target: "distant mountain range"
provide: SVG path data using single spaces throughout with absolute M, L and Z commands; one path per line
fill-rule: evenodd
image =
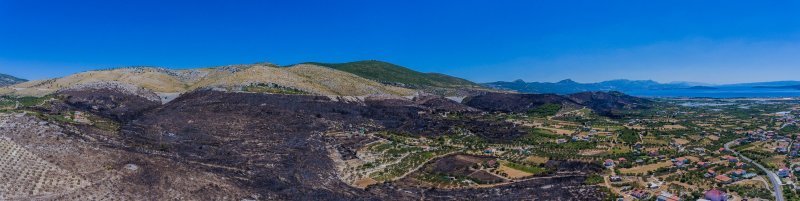
M 0 72 L 0 87 L 12 85 L 24 82 L 28 81 L 27 80 L 15 77 L 10 75 L 2 74 Z
M 688 88 L 693 86 L 686 83 L 670 83 L 664 84 L 649 80 L 628 80 L 622 79 L 606 81 L 594 83 L 579 83 L 570 79 L 566 79 L 555 83 L 549 82 L 525 82 L 522 80 L 517 80 L 512 82 L 498 81 L 500 82 L 485 83 L 486 86 L 498 89 L 511 90 L 528 93 L 546 93 L 567 94 L 592 91 L 619 91 L 623 92 L 637 90 L 660 90 L 667 89 Z
M 701 83 L 683 82 L 661 83 L 650 80 L 632 80 L 622 79 L 612 80 L 594 83 L 579 83 L 570 79 L 566 79 L 558 82 L 526 82 L 522 80 L 518 80 L 510 82 L 502 81 L 487 83 L 483 84 L 491 88 L 506 90 L 511 90 L 526 93 L 544 93 L 567 94 L 592 91 L 616 91 L 625 92 L 655 90 L 670 90 L 681 89 L 704 90 L 712 90 L 724 88 L 789 88 L 800 89 L 800 81 L 785 81 L 763 82 L 745 83 L 718 85 Z
M 795 89 L 800 90 L 800 85 L 790 85 L 786 86 L 756 86 L 756 88 L 770 88 L 787 89 Z

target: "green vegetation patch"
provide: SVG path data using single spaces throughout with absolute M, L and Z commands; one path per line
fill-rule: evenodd
M 528 173 L 534 174 L 535 175 L 542 174 L 547 172 L 547 169 L 537 166 L 533 166 L 506 161 L 507 162 L 503 162 L 503 165 L 515 169 Z
M 587 179 L 583 182 L 588 185 L 593 185 L 601 183 L 605 182 L 604 181 L 604 177 L 600 175 L 594 174 L 593 174 L 586 178 Z
M 243 87 L 243 91 L 250 92 L 260 93 L 283 94 L 302 95 L 309 94 L 309 93 L 301 90 L 288 87 L 280 86 L 281 85 L 271 84 L 259 83 L 257 84 L 253 84 Z
M 620 131 L 619 137 L 624 143 L 629 144 L 634 144 L 639 141 L 639 137 L 638 133 L 634 130 L 628 129 L 623 129 L 621 130 Z
M 547 103 L 545 104 L 537 107 L 528 111 L 527 114 L 536 117 L 544 117 L 556 115 L 558 112 L 563 107 L 559 104 Z
M 307 63 L 331 68 L 351 73 L 369 79 L 384 83 L 392 83 L 404 85 L 411 87 L 441 87 L 445 88 L 469 86 L 472 87 L 480 87 L 479 85 L 464 79 L 436 73 L 422 73 L 404 67 L 389 63 L 380 61 L 368 60 L 370 61 L 361 61 L 345 63 L 319 63 L 313 62 Z

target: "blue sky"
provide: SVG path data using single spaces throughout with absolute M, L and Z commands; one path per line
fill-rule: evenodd
M 149 65 L 173 68 L 188 68 L 267 61 L 283 65 L 307 61 L 338 62 L 372 59 L 383 60 L 426 72 L 440 72 L 480 82 L 521 79 L 528 81 L 557 81 L 568 77 L 583 83 L 619 78 L 722 83 L 779 80 L 800 80 L 800 3 L 788 1 L 598 1 L 423 1 L 409 0 L 399 1 L 349 0 L 327 1 L 137 1 L 44 1 L 0 0 L 0 72 L 31 79 L 55 77 L 92 69 L 137 65 Z

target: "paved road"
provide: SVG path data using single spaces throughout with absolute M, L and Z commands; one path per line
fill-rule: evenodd
M 746 157 L 733 149 L 730 148 L 730 145 L 736 142 L 735 140 L 724 144 L 725 149 L 729 150 L 734 153 L 741 158 L 748 162 L 753 164 L 766 173 L 769 179 L 773 186 L 773 190 L 775 194 L 776 200 L 777 201 L 784 201 L 784 197 L 782 191 L 780 178 L 773 172 L 766 168 L 760 164 Z

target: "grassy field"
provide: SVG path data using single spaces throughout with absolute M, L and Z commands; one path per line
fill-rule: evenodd
M 528 172 L 512 168 L 505 165 L 501 165 L 498 169 L 502 172 L 506 173 L 508 176 L 508 178 L 514 179 L 521 178 L 531 176 L 534 174 Z
M 521 164 L 516 163 L 508 161 L 503 161 L 500 163 L 504 166 L 532 174 L 539 174 L 543 173 L 547 171 L 546 169 L 538 166 L 533 166 Z

